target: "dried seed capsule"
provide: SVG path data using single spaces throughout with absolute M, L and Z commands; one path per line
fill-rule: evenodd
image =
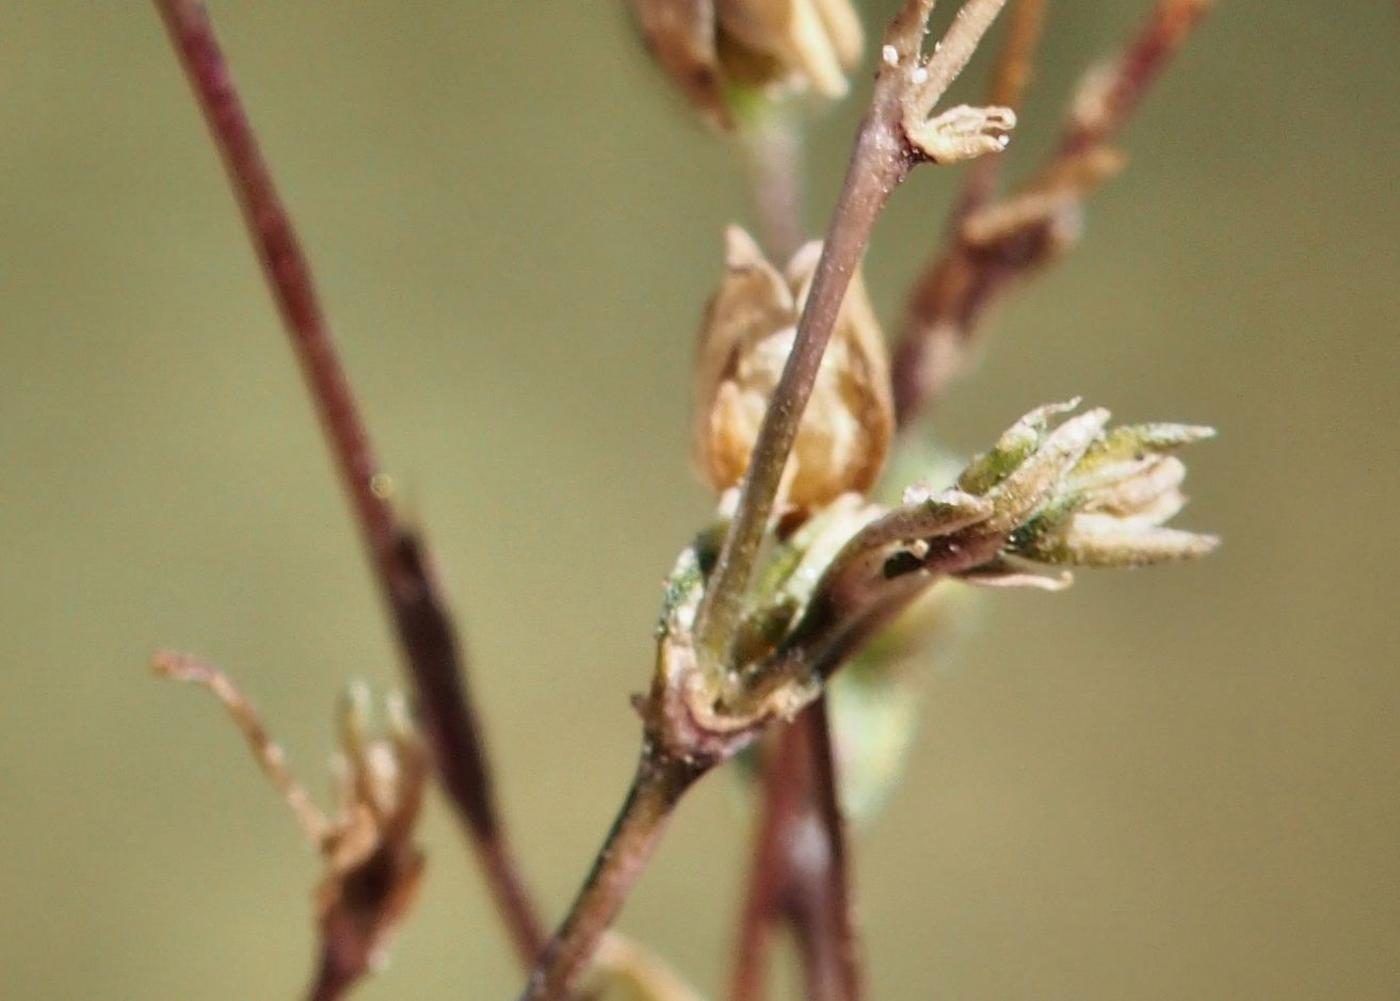
M 847 74 L 858 64 L 864 41 L 860 22 L 850 0 L 631 0 L 637 22 L 652 54 L 702 113 L 721 128 L 733 128 L 734 120 L 726 93 L 729 88 L 746 88 L 768 92 L 798 92 L 810 90 L 830 99 L 844 95 L 848 89 Z
M 700 473 L 718 493 L 738 484 L 744 473 L 768 404 L 794 342 L 796 327 L 820 254 L 820 243 L 810 243 L 798 251 L 782 275 L 766 260 L 757 245 L 741 228 L 731 226 L 727 234 L 726 275 L 707 312 L 700 336 L 695 385 L 694 458 Z M 808 403 L 779 492 L 779 509 L 816 510 L 847 491 L 867 492 L 879 474 L 888 451 L 894 427 L 886 344 L 858 272 L 852 279 Z

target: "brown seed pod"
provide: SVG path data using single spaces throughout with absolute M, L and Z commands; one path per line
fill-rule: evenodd
M 848 90 L 847 74 L 858 65 L 864 41 L 860 20 L 849 0 L 631 0 L 636 21 L 654 57 L 707 119 L 725 130 L 735 127 L 726 95 L 727 86 L 784 92 L 810 91 L 831 99 L 843 96 Z
M 719 493 L 737 485 L 744 473 L 768 404 L 794 342 L 797 325 L 821 251 L 820 243 L 809 243 L 795 254 L 783 275 L 769 263 L 751 237 L 737 226 L 727 229 L 726 274 L 709 306 L 700 334 L 696 369 L 693 444 L 695 463 L 702 477 Z M 778 509 L 812 512 L 849 491 L 866 493 L 878 477 L 889 449 L 894 426 L 886 345 L 859 272 L 853 277 L 815 383 L 779 490 Z

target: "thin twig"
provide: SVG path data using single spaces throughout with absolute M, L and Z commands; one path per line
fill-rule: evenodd
M 1070 126 L 1060 144 L 1061 155 L 1077 153 L 1111 139 L 1126 124 L 1151 86 L 1213 4 L 1215 0 L 1159 0 L 1146 22 L 1103 76 L 1098 77 L 1077 100 Z
M 222 703 L 244 736 L 257 762 L 292 811 L 308 841 L 319 848 L 330 829 L 330 823 L 288 767 L 284 751 L 270 736 L 255 709 L 234 683 L 222 672 L 200 659 L 169 651 L 161 651 L 152 659 L 152 668 L 160 676 L 205 687 Z
M 784 112 L 775 109 L 759 113 L 756 120 L 745 123 L 738 135 L 739 148 L 745 166 L 752 208 L 759 235 L 769 258 L 781 262 L 791 257 L 802 244 L 804 237 L 801 208 L 803 192 L 801 164 L 803 152 L 802 133 Z
M 939 400 L 949 383 L 967 367 L 988 309 L 1013 282 L 1050 263 L 1068 249 L 1077 237 L 1079 207 L 1084 198 L 1121 167 L 1121 159 L 1106 145 L 1123 129 L 1147 91 L 1212 4 L 1214 0 L 1158 0 L 1145 22 L 1115 59 L 1087 75 L 1074 102 L 1070 119 L 1054 151 L 1030 182 L 1001 205 L 990 204 L 995 188 L 996 164 L 977 165 L 950 219 L 948 242 L 929 263 L 909 294 L 904 331 L 892 364 L 897 423 L 904 429 Z M 998 73 L 992 88 L 998 96 L 1016 96 L 1009 81 L 1016 73 Z M 1018 31 L 1012 30 L 1002 64 L 1017 63 Z M 1017 12 L 1031 19 L 1033 0 Z
M 834 211 L 792 349 L 769 404 L 740 489 L 738 505 L 697 617 L 695 633 L 699 655 L 714 667 L 725 664 L 782 475 L 851 276 L 861 260 L 878 217 L 888 199 L 916 163 L 932 157 L 927 151 L 921 154 L 906 126 L 912 121 L 923 121 L 968 61 L 1005 0 L 966 0 L 944 37 L 926 62 L 918 58 L 933 0 L 908 0 L 886 33 L 886 46 L 897 58 L 882 62 L 870 108 L 859 129 L 843 186 Z
M 156 654 L 151 665 L 159 675 L 208 688 L 224 705 L 244 735 L 258 763 L 287 802 L 323 860 L 324 872 L 314 896 L 319 938 L 315 973 L 306 996 L 313 1001 L 332 1001 L 347 994 L 383 954 L 418 894 L 425 858 L 414 840 L 429 765 L 426 751 L 409 727 L 401 705 L 390 699 L 389 737 L 366 742 L 364 728 L 366 707 L 353 697 L 342 705 L 340 799 L 331 817 L 319 810 L 287 768 L 281 748 L 273 742 L 252 705 L 226 674 L 194 656 L 166 651 Z
M 799 952 L 808 1001 L 844 1001 L 862 996 L 859 951 L 849 901 L 849 872 L 825 699 L 820 699 L 775 735 L 764 756 L 763 801 L 743 910 L 735 942 L 736 956 L 730 982 L 729 1001 L 756 1001 L 764 995 L 765 967 L 775 923 L 782 918 L 792 930 Z
M 517 870 L 500 821 L 476 715 L 466 693 L 462 651 L 430 568 L 422 541 L 402 523 L 387 497 L 383 477 L 316 293 L 310 268 L 259 148 L 204 9 L 193 0 L 154 0 L 210 129 L 314 403 L 384 600 L 388 605 L 415 692 L 416 709 L 434 755 L 440 780 L 469 834 L 520 961 L 528 968 L 542 949 L 544 937 Z
M 569 996 L 659 840 L 681 796 L 704 770 L 645 751 L 624 804 L 567 916 L 542 956 L 521 996 L 521 1001 L 555 1001 Z

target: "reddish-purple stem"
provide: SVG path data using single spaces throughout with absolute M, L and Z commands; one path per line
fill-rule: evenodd
M 378 484 L 379 465 L 316 292 L 311 271 L 260 150 L 203 5 L 189 0 L 154 0 L 212 134 L 315 407 L 383 597 L 388 606 L 413 688 L 418 716 L 434 755 L 439 778 L 468 832 L 521 963 L 529 969 L 543 947 L 545 937 L 523 885 L 501 825 L 478 721 L 467 693 L 461 645 L 435 581 L 423 541 L 401 521 Z

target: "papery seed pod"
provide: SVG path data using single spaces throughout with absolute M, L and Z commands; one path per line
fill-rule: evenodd
M 848 89 L 847 74 L 858 64 L 864 41 L 860 21 L 849 0 L 631 0 L 636 19 L 651 52 L 691 101 L 712 123 L 728 130 L 735 125 L 730 92 L 740 88 L 775 93 L 811 91 L 828 98 L 841 97 Z
M 744 473 L 768 404 L 794 342 L 796 327 L 820 254 L 820 243 L 810 243 L 796 253 L 783 276 L 769 263 L 751 237 L 736 226 L 727 231 L 726 275 L 708 308 L 701 332 L 696 369 L 693 445 L 695 463 L 703 478 L 719 493 L 737 485 Z M 852 279 L 798 432 L 779 493 L 779 509 L 814 511 L 846 492 L 866 493 L 878 477 L 890 445 L 894 423 L 886 344 L 858 272 Z
M 849 0 L 715 0 L 721 58 L 736 79 L 741 79 L 746 67 L 768 64 L 768 77 L 744 81 L 761 85 L 775 84 L 808 86 L 821 95 L 833 98 L 843 96 L 848 88 L 846 74 L 858 64 L 863 41 L 860 22 Z

